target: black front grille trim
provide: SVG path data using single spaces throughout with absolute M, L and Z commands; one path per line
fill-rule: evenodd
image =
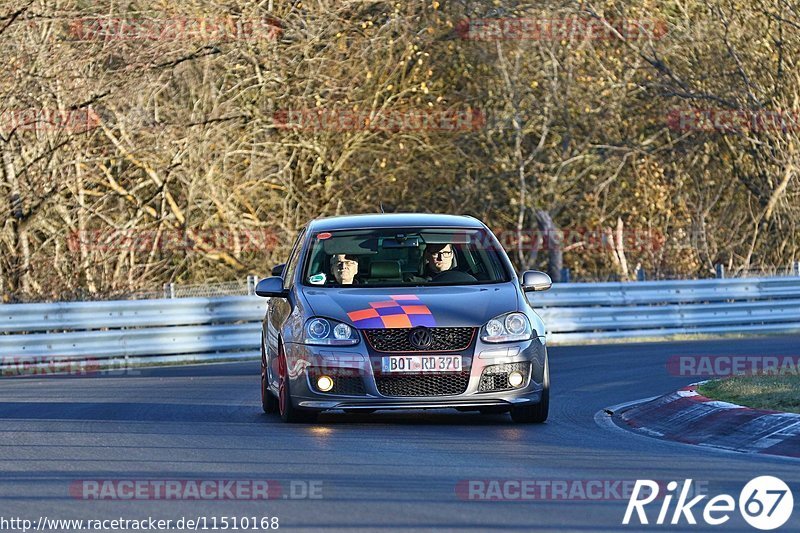
M 452 396 L 466 393 L 470 376 L 470 371 L 463 371 L 459 373 L 443 374 L 422 374 L 392 375 L 384 374 L 376 377 L 376 386 L 381 395 L 389 397 L 415 397 L 438 396 Z
M 418 348 L 412 345 L 409 339 L 409 334 L 413 328 L 366 329 L 363 332 L 368 343 L 376 352 L 389 353 L 406 353 L 411 352 L 424 353 L 460 351 L 467 349 L 472 344 L 477 328 L 466 327 L 438 328 L 429 328 L 433 337 L 433 342 L 429 348 Z

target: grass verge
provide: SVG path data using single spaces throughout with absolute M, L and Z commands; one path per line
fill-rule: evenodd
M 698 392 L 702 395 L 714 399 L 754 408 L 796 413 L 800 413 L 800 375 L 780 375 L 776 376 L 760 375 L 754 376 L 738 376 L 722 380 L 709 381 L 698 388 Z

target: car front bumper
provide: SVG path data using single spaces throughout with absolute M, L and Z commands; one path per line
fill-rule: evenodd
M 470 350 L 461 354 L 464 365 L 463 381 L 467 384 L 456 394 L 418 395 L 412 391 L 404 392 L 400 384 L 400 394 L 389 395 L 381 393 L 377 380 L 391 377 L 381 372 L 380 357 L 394 354 L 368 352 L 363 342 L 359 345 L 345 348 L 287 344 L 286 351 L 292 400 L 295 407 L 320 411 L 331 410 L 426 409 L 452 408 L 475 409 L 502 409 L 538 403 L 541 399 L 545 371 L 546 349 L 543 337 L 536 337 L 529 341 L 499 344 L 486 344 L 478 340 Z M 485 371 L 491 366 L 522 364 L 526 369 L 525 381 L 518 388 L 486 389 Z M 322 392 L 316 389 L 314 381 L 320 374 L 331 375 L 336 383 L 341 375 L 357 386 L 345 392 Z M 418 374 L 420 380 L 442 376 L 447 374 Z M 517 365 L 510 368 L 521 368 Z

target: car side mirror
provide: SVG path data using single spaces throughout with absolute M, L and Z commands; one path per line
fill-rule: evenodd
M 279 277 L 274 277 L 274 276 L 260 280 L 256 287 L 256 295 L 263 297 L 273 297 L 284 298 L 288 297 L 288 293 L 289 291 L 283 288 L 283 280 Z
M 540 271 L 532 270 L 522 272 L 521 281 L 522 290 L 526 292 L 533 291 L 542 291 L 550 289 L 552 285 L 552 281 L 548 274 Z
M 278 276 L 278 277 L 282 276 L 286 265 L 285 263 L 274 266 L 271 271 L 271 276 Z

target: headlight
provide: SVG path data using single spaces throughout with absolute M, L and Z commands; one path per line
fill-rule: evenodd
M 504 326 L 502 321 L 496 319 L 492 319 L 486 324 L 485 329 L 486 336 L 493 337 L 497 336 L 501 336 L 504 332 Z
M 494 318 L 487 322 L 481 329 L 480 337 L 483 342 L 492 343 L 498 343 L 528 340 L 533 337 L 533 331 L 527 316 L 521 313 L 515 312 Z
M 324 319 L 313 319 L 308 322 L 306 330 L 308 337 L 314 340 L 321 340 L 327 338 L 330 332 L 330 323 Z
M 334 329 L 334 338 L 339 340 L 343 340 L 352 338 L 353 334 L 352 328 L 348 325 L 343 323 L 339 323 Z
M 323 318 L 312 318 L 307 321 L 305 328 L 305 336 L 304 343 L 315 345 L 354 345 L 359 343 L 359 336 L 355 329 L 346 324 Z
M 521 335 L 525 333 L 528 326 L 528 322 L 526 317 L 519 313 L 513 313 L 506 316 L 504 323 L 507 332 L 512 335 Z

